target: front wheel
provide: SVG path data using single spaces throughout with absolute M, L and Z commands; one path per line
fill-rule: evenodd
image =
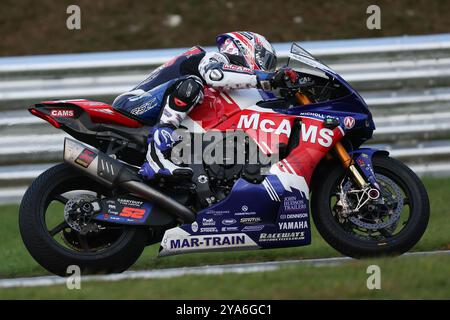
M 337 166 L 329 172 L 312 196 L 311 203 L 312 215 L 317 228 L 322 237 L 334 248 L 345 255 L 357 258 L 390 255 L 399 255 L 409 250 L 420 240 L 426 229 L 429 218 L 429 202 L 427 193 L 423 184 L 413 171 L 399 161 L 384 155 L 375 155 L 373 159 L 373 165 L 376 177 L 381 189 L 381 193 L 378 199 L 371 199 L 365 190 L 360 190 L 342 167 Z

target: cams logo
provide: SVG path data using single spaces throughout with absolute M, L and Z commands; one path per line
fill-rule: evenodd
M 52 117 L 63 118 L 73 118 L 75 115 L 74 110 L 68 109 L 52 109 L 50 113 Z
M 291 221 L 287 222 L 282 222 L 278 223 L 280 231 L 281 230 L 289 230 L 304 229 L 308 228 L 308 224 L 307 221 Z

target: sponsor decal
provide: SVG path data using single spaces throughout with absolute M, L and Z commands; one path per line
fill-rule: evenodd
M 237 212 L 236 211 L 235 216 L 243 216 L 252 215 L 256 215 L 256 212 L 254 211 L 250 211 L 252 212 Z
M 79 154 L 79 156 L 75 159 L 75 163 L 85 168 L 86 168 L 90 165 L 97 155 L 97 154 L 90 150 L 86 148 Z
M 241 224 L 253 224 L 260 223 L 262 221 L 261 217 L 244 217 L 246 218 L 241 218 L 240 221 Z
M 308 216 L 308 214 L 306 213 L 299 213 L 297 214 L 282 214 L 280 215 L 280 219 L 296 219 L 307 218 Z
M 237 127 L 239 129 L 247 129 L 260 130 L 267 133 L 272 133 L 276 135 L 285 135 L 289 138 L 291 131 L 291 122 L 287 119 L 282 120 L 277 123 L 273 120 L 267 118 L 260 120 L 261 116 L 259 113 L 254 113 L 249 115 L 241 115 Z M 334 131 L 327 128 L 320 128 L 315 125 L 307 125 L 303 123 L 301 126 L 301 140 L 304 142 L 308 142 L 312 144 L 318 144 L 323 147 L 329 148 L 333 141 Z
M 209 236 L 195 237 L 195 236 L 183 239 L 172 239 L 169 243 L 170 249 L 194 248 L 203 246 L 208 247 L 217 247 L 239 245 L 245 245 L 247 239 L 245 235 L 231 235 L 227 236 Z
M 307 206 L 303 199 L 298 199 L 298 198 L 294 196 L 288 196 L 290 197 L 285 197 L 283 203 L 284 207 L 284 211 L 294 211 L 303 210 L 307 209 Z
M 129 206 L 135 206 L 139 207 L 143 205 L 144 202 L 142 201 L 134 200 L 130 199 L 118 198 L 117 201 L 121 204 Z
M 68 109 L 52 109 L 50 112 L 50 113 L 52 117 L 65 118 L 72 118 L 76 115 L 75 114 L 74 110 Z
M 227 70 L 229 71 L 242 73 L 246 73 L 253 74 L 253 72 L 251 69 L 244 67 L 236 65 L 228 64 L 224 64 L 222 67 L 223 70 L 227 71 Z
M 119 215 L 119 216 L 128 218 L 137 219 L 141 219 L 145 216 L 146 210 L 132 207 L 124 207 Z M 133 220 L 129 220 L 127 221 L 131 221 Z
M 156 98 L 153 98 L 153 99 L 147 102 L 142 105 L 132 109 L 130 113 L 136 116 L 137 116 L 141 115 L 157 106 L 157 103 Z
M 105 104 L 101 102 L 89 101 L 87 102 L 82 103 L 90 106 L 101 106 Z
M 307 126 L 304 124 L 302 124 L 301 129 L 301 140 L 304 142 L 308 142 L 312 144 L 318 144 L 323 147 L 327 148 L 330 147 L 333 141 L 334 132 L 330 129 L 326 128 L 319 128 L 318 126 L 312 125 Z
M 273 133 L 277 135 L 283 134 L 289 137 L 291 130 L 291 124 L 289 120 L 285 119 L 278 123 L 278 124 L 273 120 L 267 118 L 260 121 L 260 113 L 254 113 L 249 115 L 241 115 L 236 129 L 252 129 L 257 130 L 259 129 L 264 132 L 269 133 Z
M 239 230 L 238 227 L 222 227 L 221 230 L 222 231 L 224 232 L 229 231 L 237 231 Z
M 261 233 L 260 236 L 259 241 L 262 242 L 270 242 L 285 241 L 300 240 L 304 240 L 305 236 L 304 232 L 287 232 L 285 233 Z
M 224 219 L 223 221 L 222 219 L 222 224 L 225 225 L 232 225 L 236 223 L 237 221 L 234 219 Z
M 355 123 L 355 119 L 353 117 L 349 116 L 348 116 L 344 118 L 344 125 L 346 129 L 352 129 L 354 127 Z
M 262 225 L 253 225 L 249 226 L 245 226 L 242 230 L 243 232 L 246 231 L 260 231 L 266 226 Z
M 204 228 L 200 228 L 200 232 L 203 232 L 214 233 L 218 232 L 218 229 L 215 227 L 208 227 Z
M 207 218 L 209 219 L 203 218 L 202 221 L 202 225 L 205 226 L 215 226 L 216 224 L 215 220 L 212 218 Z
M 117 209 L 116 205 L 110 204 L 108 204 L 108 208 L 107 210 L 108 214 L 119 215 L 118 209 Z
M 257 213 L 254 211 L 248 211 L 249 209 L 247 205 L 243 205 L 241 208 L 241 212 L 237 212 L 236 211 L 235 216 L 243 216 L 250 215 L 254 215 Z
M 191 225 L 191 229 L 195 234 L 198 230 L 198 224 L 196 221 L 192 223 Z
M 280 231 L 281 230 L 290 230 L 303 229 L 308 228 L 308 222 L 306 221 L 291 221 L 287 222 L 280 222 L 278 223 Z
M 303 112 L 299 114 L 300 116 L 311 117 L 325 119 L 325 116 L 323 114 L 311 112 Z
M 115 112 L 111 109 L 107 108 L 97 108 L 95 109 L 90 109 L 93 111 L 99 112 L 101 113 L 112 114 Z
M 226 215 L 230 213 L 230 211 L 228 210 L 208 210 L 205 214 L 218 216 L 222 215 Z

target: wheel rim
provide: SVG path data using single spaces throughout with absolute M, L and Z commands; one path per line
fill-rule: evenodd
M 75 177 L 67 180 L 53 187 L 44 198 L 41 210 L 41 220 L 43 227 L 47 232 L 48 237 L 52 239 L 53 243 L 64 250 L 79 254 L 95 255 L 106 251 L 116 246 L 124 239 L 125 235 L 124 228 L 121 226 L 104 223 L 101 224 L 97 222 L 103 228 L 95 233 L 81 234 L 69 226 L 64 216 L 64 208 L 68 201 L 77 195 L 86 194 L 99 198 L 110 196 L 109 191 L 91 181 L 87 181 L 81 177 Z
M 339 189 L 342 179 L 346 179 L 344 190 L 346 193 L 355 187 L 348 177 L 341 177 L 333 187 L 330 197 L 330 209 L 335 221 L 344 232 L 352 238 L 366 242 L 379 244 L 393 239 L 401 235 L 408 225 L 413 213 L 413 209 L 410 200 L 411 191 L 396 174 L 382 168 L 376 168 L 376 176 L 381 188 L 381 193 L 380 198 L 386 203 L 382 204 L 370 201 L 360 209 L 360 212 L 349 215 L 346 219 L 342 219 L 337 202 L 339 199 L 336 195 Z

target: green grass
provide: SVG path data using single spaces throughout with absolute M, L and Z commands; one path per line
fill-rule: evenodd
M 349 299 L 450 299 L 450 293 L 450 255 L 444 256 L 408 257 L 347 262 L 343 264 L 322 266 L 302 265 L 287 267 L 275 271 L 244 274 L 204 275 L 186 276 L 168 279 L 128 280 L 113 282 L 81 282 L 81 290 L 68 290 L 65 285 L 42 287 L 1 289 L 0 298 L 8 299 Z M 373 263 L 381 267 L 381 290 L 367 290 L 367 267 Z
M 312 245 L 303 247 L 280 249 L 210 253 L 199 253 L 160 258 L 156 257 L 160 245 L 148 247 L 132 269 L 148 269 L 174 267 L 249 262 L 281 260 L 339 256 L 338 252 L 326 244 L 314 228 L 313 232 Z M 18 210 L 17 206 L 5 206 L 0 208 L 0 262 L 0 278 L 27 276 L 49 274 L 33 260 L 26 250 L 19 235 L 17 214 Z M 430 197 L 431 207 L 431 219 L 425 235 L 412 251 L 418 251 L 442 249 L 450 249 L 450 209 L 446 201 L 450 187 L 450 179 L 424 179 Z

